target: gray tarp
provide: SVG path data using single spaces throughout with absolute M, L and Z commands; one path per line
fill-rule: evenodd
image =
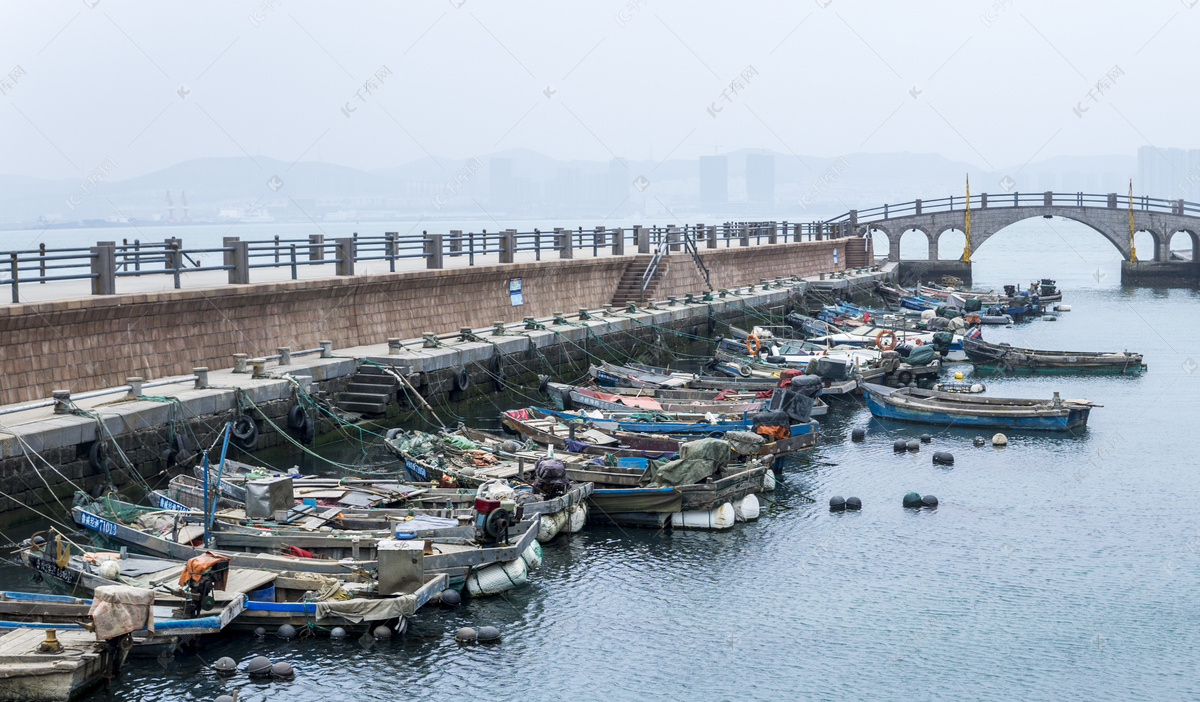
M 359 599 L 320 601 L 316 602 L 317 622 L 321 623 L 329 617 L 339 617 L 353 623 L 358 623 L 365 620 L 374 622 L 397 618 L 401 616 L 410 616 L 416 612 L 416 595 L 403 595 L 394 597 L 387 597 L 376 599 Z
M 640 485 L 676 486 L 694 484 L 719 471 L 729 463 L 734 451 L 729 442 L 721 439 L 706 438 L 681 444 L 679 451 L 679 458 L 664 464 L 648 463 L 648 467 L 640 480 Z

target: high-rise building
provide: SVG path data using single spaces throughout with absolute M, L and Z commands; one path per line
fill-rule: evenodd
M 775 191 L 775 167 L 774 156 L 769 154 L 746 154 L 746 183 L 747 199 L 751 202 L 773 204 Z
M 699 161 L 699 198 L 701 206 L 723 204 L 728 201 L 728 161 L 726 156 L 700 156 Z
M 512 168 L 512 159 L 495 157 L 490 159 L 489 172 L 489 203 L 491 207 L 511 207 L 514 203 Z

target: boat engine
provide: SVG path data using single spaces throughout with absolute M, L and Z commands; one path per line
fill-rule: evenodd
M 509 527 L 515 522 L 516 503 L 512 500 L 499 500 L 480 497 L 475 497 L 474 508 L 476 512 L 476 541 L 481 544 L 497 544 L 504 543 L 507 539 Z
M 186 589 L 188 597 L 184 605 L 185 618 L 196 618 L 201 612 L 215 608 L 215 591 L 225 589 L 228 580 L 229 568 L 229 558 L 207 552 L 188 560 L 180 576 L 179 585 Z
M 547 456 L 539 459 L 534 467 L 535 477 L 532 486 L 534 490 L 548 498 L 554 498 L 564 495 L 570 488 L 571 484 L 566 472 L 564 463 L 556 458 Z

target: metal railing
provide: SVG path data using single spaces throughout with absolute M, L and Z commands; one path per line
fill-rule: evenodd
M 220 247 L 188 248 L 179 237 L 152 242 L 106 241 L 87 248 L 49 248 L 42 244 L 37 249 L 0 251 L 0 286 L 10 287 L 12 303 L 21 302 L 21 286 L 56 281 L 90 281 L 92 294 L 116 294 L 118 280 L 159 275 L 171 276 L 174 289 L 182 288 L 184 277 L 194 273 L 225 271 L 231 284 L 249 284 L 252 270 L 279 269 L 288 271 L 292 280 L 299 279 L 303 267 L 334 265 L 336 275 L 355 275 L 355 263 L 386 262 L 389 271 L 396 272 L 398 262 L 419 259 L 431 270 L 445 267 L 448 259 L 466 259 L 465 264 L 473 267 L 486 257 L 488 263 L 514 263 L 523 253 L 540 262 L 544 256 L 565 259 L 577 257 L 647 253 L 666 244 L 671 251 L 687 250 L 697 257 L 702 240 L 708 248 L 768 244 L 841 238 L 854 233 L 848 223 L 810 222 L 800 223 L 782 222 L 726 222 L 720 225 L 684 224 L 669 227 L 655 226 L 534 229 L 522 232 L 512 229 L 494 231 L 405 234 L 393 232 L 370 236 L 355 235 L 326 242 L 324 235 L 244 241 L 236 237 L 225 237 Z
M 1072 193 L 1045 192 L 1023 193 L 1017 192 L 997 194 L 980 193 L 970 196 L 970 208 L 976 210 L 1009 207 L 1091 207 L 1126 210 L 1130 208 L 1131 199 L 1128 195 L 1113 193 L 1102 194 L 1078 192 Z M 852 223 L 858 224 L 907 216 L 966 210 L 968 199 L 964 196 L 951 196 L 930 200 L 916 200 L 895 204 L 889 204 L 862 210 L 852 210 L 826 221 L 826 224 Z M 1200 204 L 1179 199 L 1171 200 L 1140 195 L 1132 197 L 1132 210 L 1200 217 Z

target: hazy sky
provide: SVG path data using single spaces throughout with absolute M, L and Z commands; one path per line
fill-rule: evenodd
M 687 157 L 744 147 L 826 156 L 855 152 L 936 152 L 992 170 L 1060 154 L 1132 154 L 1139 145 L 1195 146 L 1200 15 L 1195 0 L 1104 2 L 804 0 L 745 4 L 648 0 L 566 3 L 452 1 L 384 3 L 239 2 L 167 3 L 90 1 L 4 3 L 0 32 L 0 72 L 12 71 L 0 86 L 0 172 L 53 178 L 83 176 L 107 161 L 121 180 L 195 157 L 244 155 L 327 161 L 367 169 L 387 168 L 430 154 L 462 159 L 510 148 L 532 148 L 557 158 Z

